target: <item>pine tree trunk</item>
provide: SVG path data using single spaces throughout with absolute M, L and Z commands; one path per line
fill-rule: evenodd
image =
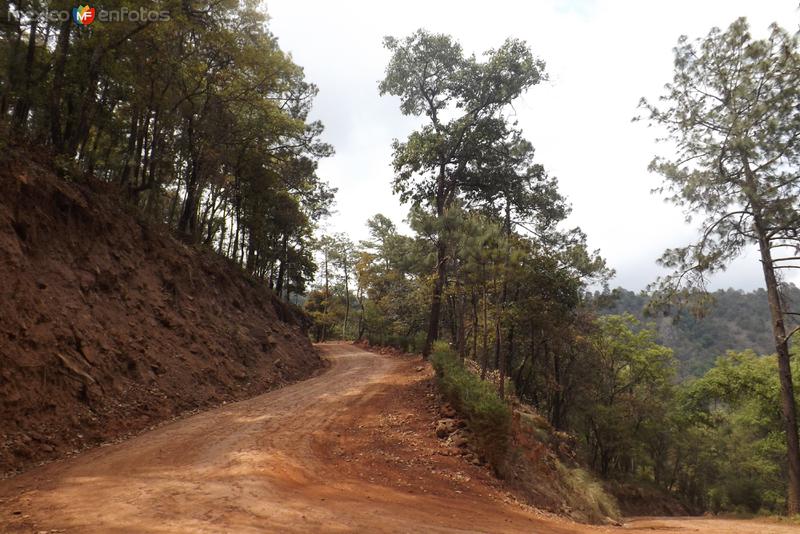
M 281 255 L 279 268 L 276 283 L 276 293 L 280 299 L 282 296 L 286 274 L 286 264 L 288 260 L 288 231 L 283 236 L 281 243 Z
M 473 285 L 471 296 L 472 318 L 472 356 L 473 360 L 477 360 L 477 348 L 478 326 L 478 298 L 475 290 Z
M 788 474 L 787 511 L 790 516 L 800 513 L 800 438 L 798 434 L 797 417 L 790 363 L 790 356 L 782 303 L 772 258 L 770 237 L 763 219 L 763 207 L 758 196 L 758 185 L 757 178 L 751 168 L 746 154 L 742 153 L 741 156 L 747 182 L 748 195 L 753 213 L 754 228 L 757 235 L 772 322 L 773 335 L 778 361 L 781 396 L 782 420 L 786 434 Z
M 360 309 L 359 313 L 358 328 L 357 341 L 361 341 L 364 335 L 365 331 L 365 327 L 364 292 L 363 287 L 359 287 L 357 294 L 357 299 Z M 358 286 L 361 286 L 360 282 Z
M 433 343 L 438 337 L 438 331 L 441 308 L 441 298 L 446 279 L 446 271 L 447 263 L 446 248 L 443 234 L 440 228 L 437 244 L 437 273 L 432 296 L 428 329 L 425 343 L 422 354 L 423 359 L 427 360 L 430 355 Z M 440 221 L 444 218 L 446 196 L 445 187 L 446 169 L 444 163 L 440 167 L 439 175 L 437 180 L 436 201 L 436 213 L 437 217 Z
M 495 326 L 495 352 L 499 357 L 501 344 L 501 317 L 500 304 L 498 303 L 496 311 Z M 505 399 L 505 378 L 506 374 L 505 363 L 505 358 L 499 358 L 499 376 L 500 382 L 498 388 L 498 392 L 501 399 Z
M 13 121 L 14 127 L 20 130 L 25 130 L 31 105 L 31 84 L 33 73 L 33 66 L 35 57 L 36 45 L 36 36 L 38 29 L 38 17 L 34 16 L 31 20 L 26 58 L 24 72 L 25 77 L 23 93 L 17 102 L 14 107 Z
M 781 398 L 782 418 L 787 440 L 788 473 L 789 479 L 787 498 L 787 510 L 789 515 L 794 515 L 800 513 L 800 440 L 798 434 L 797 417 L 790 363 L 790 356 L 784 321 L 782 303 L 771 255 L 770 244 L 761 227 L 760 217 L 756 217 L 756 225 L 759 236 L 759 246 L 761 254 L 761 262 L 766 285 L 772 323 L 773 334 L 778 360 L 779 374 L 781 389 Z
M 461 287 L 460 280 L 456 282 L 458 286 L 456 307 L 457 311 L 457 347 L 459 356 L 462 361 L 466 358 L 466 326 L 465 299 L 461 292 Z
M 496 364 L 500 372 L 499 394 L 502 400 L 505 395 L 505 379 L 507 372 L 507 357 L 501 356 L 501 319 L 507 303 L 508 297 L 508 275 L 510 268 L 511 238 L 511 205 L 508 192 L 505 192 L 505 214 L 504 227 L 506 240 L 502 288 L 500 301 L 497 307 L 496 330 L 496 348 L 495 352 Z M 509 341 L 514 341 L 512 337 Z
M 330 294 L 329 287 L 329 263 L 328 250 L 327 246 L 324 250 L 324 267 L 325 289 L 323 304 L 323 314 L 324 320 L 321 331 L 320 342 L 324 342 L 326 338 L 326 324 L 328 317 L 328 311 Z
M 347 328 L 349 320 L 350 309 L 349 280 L 349 273 L 347 267 L 347 263 L 346 250 L 344 253 L 345 258 L 343 262 L 344 278 L 344 283 L 346 306 L 344 319 L 343 326 L 343 339 L 347 339 Z
M 187 190 L 181 215 L 178 224 L 178 232 L 186 241 L 194 242 L 194 229 L 196 225 L 197 207 L 197 176 L 196 165 L 192 162 L 190 171 L 187 178 Z M 248 264 L 248 269 L 253 265 Z
M 123 168 L 120 177 L 120 184 L 127 187 L 131 169 L 131 160 L 134 154 L 136 138 L 138 138 L 139 118 L 139 113 L 137 109 L 131 111 L 131 117 L 128 141 L 128 145 L 125 156 Z
M 488 366 L 488 345 L 487 347 L 488 339 L 488 322 L 487 303 L 488 299 L 485 278 L 485 273 L 484 273 L 483 296 L 483 321 L 482 344 L 482 357 L 481 380 L 485 380 Z
M 68 17 L 62 24 L 60 30 L 56 48 L 54 53 L 55 59 L 53 69 L 53 81 L 51 91 L 49 96 L 50 126 L 51 141 L 57 152 L 63 151 L 63 137 L 61 115 L 61 106 L 67 57 L 73 23 Z
M 446 251 L 444 243 L 441 236 L 437 246 L 437 274 L 432 295 L 430 316 L 427 335 L 422 355 L 424 360 L 429 358 L 431 352 L 433 343 L 438 337 L 438 331 L 441 308 L 441 298 L 446 278 Z

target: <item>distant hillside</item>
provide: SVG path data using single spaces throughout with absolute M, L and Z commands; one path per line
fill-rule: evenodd
M 760 354 L 773 354 L 774 350 L 766 291 L 761 289 L 750 292 L 730 289 L 713 292 L 714 303 L 705 317 L 698 319 L 685 312 L 676 316 L 644 316 L 644 309 L 648 301 L 647 295 L 618 288 L 614 293 L 619 296 L 612 305 L 601 310 L 602 314 L 630 313 L 644 322 L 656 324 L 660 342 L 672 348 L 681 363 L 681 374 L 685 376 L 701 374 L 711 367 L 717 357 L 726 351 L 751 349 Z M 800 309 L 800 289 L 792 285 L 786 291 L 787 299 L 794 308 Z

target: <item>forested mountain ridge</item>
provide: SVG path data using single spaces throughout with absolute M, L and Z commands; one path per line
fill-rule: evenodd
M 733 289 L 718 290 L 711 293 L 711 303 L 701 318 L 687 311 L 674 310 L 669 314 L 647 309 L 650 298 L 646 293 L 636 293 L 619 287 L 611 293 L 612 301 L 601 304 L 598 311 L 602 314 L 616 314 L 629 313 L 645 324 L 650 323 L 655 326 L 658 341 L 672 349 L 680 364 L 680 373 L 685 376 L 700 376 L 713 366 L 716 359 L 730 350 L 740 352 L 748 349 L 762 355 L 773 354 L 775 350 L 771 329 L 767 295 L 765 289 L 757 289 L 749 292 Z M 785 300 L 789 306 L 800 303 L 800 289 L 793 285 L 784 285 Z

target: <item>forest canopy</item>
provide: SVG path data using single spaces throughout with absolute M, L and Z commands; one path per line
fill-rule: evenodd
M 168 17 L 128 17 L 112 23 L 81 26 L 68 17 L 53 17 L 52 13 L 69 13 L 73 5 L 67 2 L 22 0 L 3 3 L 0 49 L 0 111 L 12 136 L 51 150 L 64 176 L 90 175 L 115 184 L 149 219 L 169 226 L 187 242 L 207 245 L 242 265 L 247 271 L 263 279 L 280 294 L 303 292 L 315 269 L 310 243 L 317 222 L 329 211 L 335 190 L 317 176 L 317 161 L 334 153 L 321 138 L 323 125 L 308 118 L 318 88 L 304 79 L 303 71 L 279 46 L 257 1 L 225 0 L 213 3 L 168 1 L 151 4 Z M 139 3 L 106 2 L 102 9 L 114 11 L 143 9 Z
M 752 41 L 741 20 L 724 32 L 716 29 L 695 45 L 682 37 L 676 50 L 675 82 L 667 86 L 666 111 L 644 103 L 654 122 L 663 121 L 695 169 L 657 159 L 650 169 L 666 175 L 665 191 L 694 214 L 708 212 L 709 220 L 699 243 L 666 252 L 661 263 L 677 270 L 643 294 L 606 287 L 613 274 L 598 251 L 589 250 L 584 232 L 566 225 L 571 208 L 533 147 L 505 112 L 522 92 L 546 78 L 545 65 L 520 41 L 511 39 L 480 56 L 467 56 L 454 38 L 421 30 L 405 38 L 385 38 L 391 56 L 379 91 L 399 98 L 400 113 L 421 117 L 421 127 L 393 145 L 394 190 L 408 206 L 409 235 L 380 213 L 367 220 L 369 238 L 357 244 L 341 233 L 321 240 L 324 271 L 306 306 L 316 319 L 315 339 L 346 338 L 428 354 L 435 339 L 445 339 L 461 364 L 495 385 L 499 399 L 511 395 L 535 408 L 556 429 L 577 437 L 583 462 L 603 479 L 655 489 L 680 501 L 688 511 L 778 512 L 794 506 L 790 425 L 786 426 L 785 376 L 796 373 L 796 362 L 787 369 L 781 352 L 796 321 L 786 318 L 786 332 L 775 334 L 775 302 L 788 306 L 800 296 L 797 287 L 766 278 L 766 288 L 749 293 L 733 290 L 708 292 L 705 276 L 719 270 L 747 244 L 760 242 L 752 217 L 763 217 L 771 225 L 767 240 L 790 250 L 797 236 L 794 188 L 797 176 L 769 159 L 758 167 L 765 183 L 751 187 L 735 149 L 762 159 L 793 154 L 798 124 L 771 118 L 769 103 L 746 104 L 755 92 L 747 79 L 734 79 L 724 70 L 738 58 L 762 78 L 766 100 L 786 98 L 780 105 L 796 105 L 792 90 L 779 95 L 784 78 L 767 67 L 770 54 L 796 54 L 796 40 L 775 27 L 770 41 Z M 745 108 L 763 131 L 757 142 L 731 147 L 716 143 L 717 130 L 704 134 L 707 115 L 740 136 L 734 113 Z M 723 111 L 727 96 L 712 97 L 703 84 L 742 99 L 744 107 Z M 454 359 L 437 355 L 437 366 L 452 369 Z M 714 53 L 734 58 L 724 65 L 714 64 Z M 685 103 L 684 87 L 700 102 Z M 724 198 L 739 186 L 745 197 Z

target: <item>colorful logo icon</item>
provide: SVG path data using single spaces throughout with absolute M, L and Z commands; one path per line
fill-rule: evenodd
M 80 6 L 76 8 L 73 8 L 72 13 L 73 19 L 76 24 L 80 26 L 86 26 L 91 25 L 95 18 L 95 8 L 86 5 L 84 6 Z

